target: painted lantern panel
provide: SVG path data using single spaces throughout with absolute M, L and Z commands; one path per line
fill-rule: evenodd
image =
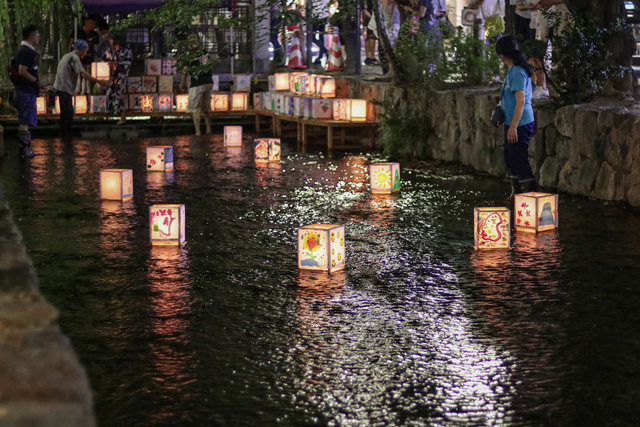
M 281 157 L 281 144 L 280 139 L 276 138 L 262 138 L 254 140 L 255 152 L 255 162 L 279 162 Z
M 242 146 L 242 135 L 243 131 L 242 126 L 224 126 L 224 146 L 238 147 Z
M 375 194 L 389 194 L 400 191 L 400 167 L 399 163 L 374 163 L 369 166 L 371 192 Z
M 503 207 L 480 207 L 474 209 L 474 248 L 480 250 L 487 249 L 510 248 L 511 244 L 511 228 L 510 224 L 511 220 L 509 208 Z
M 535 233 L 555 229 L 558 227 L 558 195 L 554 194 L 537 192 L 524 193 L 516 194 L 514 198 L 515 226 L 516 230 L 531 232 Z
M 152 146 L 146 148 L 146 166 L 148 171 L 170 171 L 174 169 L 174 155 L 172 146 Z
M 175 96 L 176 101 L 175 103 L 176 107 L 176 111 L 179 112 L 185 112 L 187 111 L 189 95 L 187 94 L 179 94 Z
M 182 245 L 186 242 L 185 233 L 185 205 L 181 204 L 159 204 L 150 206 L 149 211 L 150 240 L 152 245 L 169 246 L 175 246 Z
M 300 269 L 327 271 L 331 272 L 344 269 L 345 263 L 345 239 L 344 226 L 327 224 L 312 224 L 298 229 L 298 265 Z

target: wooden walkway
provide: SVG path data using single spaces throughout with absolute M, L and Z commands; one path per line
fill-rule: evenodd
M 152 118 L 183 119 L 190 119 L 193 113 L 181 112 L 151 112 L 129 111 L 125 114 L 127 118 L 143 118 L 147 117 Z M 84 113 L 74 115 L 74 120 L 119 120 L 119 116 L 108 113 Z M 255 114 L 253 109 L 238 111 L 214 111 L 210 112 L 211 118 L 238 117 L 249 117 Z M 15 113 L 10 115 L 0 115 L 0 123 L 18 123 L 18 117 Z M 58 114 L 42 114 L 38 116 L 38 120 L 55 121 L 60 119 Z

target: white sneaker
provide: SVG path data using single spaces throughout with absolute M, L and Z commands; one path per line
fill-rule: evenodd
M 542 86 L 536 86 L 533 91 L 532 96 L 533 99 L 537 99 L 548 98 L 549 96 L 549 92 L 547 88 L 543 88 Z

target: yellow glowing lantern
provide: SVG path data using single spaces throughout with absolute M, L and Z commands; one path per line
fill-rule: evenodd
M 275 90 L 278 91 L 286 91 L 290 90 L 290 73 L 282 72 L 284 73 L 275 73 Z
M 345 261 L 344 226 L 327 224 L 312 224 L 298 229 L 298 265 L 300 269 L 328 271 L 330 272 L 344 269 Z
M 281 144 L 280 139 L 276 138 L 262 138 L 254 140 L 255 152 L 255 162 L 279 162 L 281 157 Z
M 92 62 L 91 65 L 91 76 L 99 80 L 110 80 L 110 64 L 107 62 Z
M 88 109 L 88 103 L 87 96 L 83 95 L 78 95 L 74 97 L 75 103 L 75 113 L 78 114 L 83 114 L 87 113 Z
M 400 191 L 400 167 L 399 163 L 374 163 L 369 166 L 371 192 L 375 194 L 389 194 Z
M 510 224 L 511 220 L 509 208 L 503 207 L 480 207 L 474 209 L 474 247 L 479 250 L 486 249 L 510 248 L 511 244 L 511 228 Z
M 229 111 L 229 93 L 213 93 L 211 96 L 211 111 Z
M 243 131 L 242 126 L 224 126 L 224 146 L 233 147 L 238 147 L 242 146 L 242 135 Z
M 363 122 L 367 120 L 367 101 L 360 99 L 336 99 L 333 103 L 333 116 L 334 120 L 358 122 Z
M 118 200 L 125 201 L 133 198 L 133 186 L 132 169 L 102 169 L 100 172 L 100 196 L 101 200 Z
M 533 232 L 533 233 L 555 229 L 558 227 L 558 195 L 554 194 L 537 192 L 524 193 L 516 194 L 514 198 L 514 218 L 516 230 L 521 231 Z
M 331 98 L 335 97 L 336 86 L 334 77 L 322 75 L 315 75 L 314 78 L 314 94 L 318 96 Z
M 154 111 L 154 107 L 155 95 L 151 95 L 147 94 L 145 95 L 141 95 L 139 96 L 139 100 L 140 110 L 143 112 L 152 112 Z
M 150 222 L 150 240 L 152 245 L 157 246 L 177 246 L 182 245 L 186 242 L 185 233 L 185 205 L 181 204 L 160 204 L 150 206 L 149 210 Z
M 177 94 L 176 97 L 176 111 L 179 112 L 186 112 L 187 110 L 189 97 L 188 94 Z
M 146 148 L 146 165 L 148 171 L 172 171 L 174 168 L 173 146 L 152 146 Z
M 37 114 L 40 115 L 46 114 L 47 112 L 46 98 L 42 96 L 42 97 L 36 97 Z
M 241 92 L 232 93 L 231 110 L 234 111 L 243 111 L 247 110 L 248 106 L 248 93 Z

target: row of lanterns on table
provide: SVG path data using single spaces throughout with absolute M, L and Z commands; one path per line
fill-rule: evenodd
M 335 271 L 343 269 L 345 265 L 345 230 L 343 225 L 333 224 L 311 224 L 297 229 L 298 268 L 309 270 Z M 514 201 L 515 223 L 515 230 L 535 233 L 554 229 L 558 227 L 558 196 L 554 194 L 535 192 L 516 194 Z M 474 247 L 479 250 L 488 249 L 511 248 L 511 211 L 505 207 L 476 207 L 474 211 Z M 186 242 L 185 231 L 185 204 L 157 204 L 149 207 L 149 232 L 151 245 L 181 245 Z M 125 201 L 133 198 L 133 173 L 131 169 L 102 169 L 100 173 L 100 198 L 104 200 L 116 200 Z M 400 191 L 400 163 L 388 163 L 373 163 L 369 165 L 371 193 L 376 194 L 390 194 Z M 173 146 L 153 146 L 146 149 L 146 166 L 148 171 L 172 171 L 174 167 Z M 254 140 L 254 153 L 256 162 L 279 162 L 281 153 L 280 140 L 275 138 L 260 138 Z M 224 126 L 224 146 L 242 146 L 242 126 Z

